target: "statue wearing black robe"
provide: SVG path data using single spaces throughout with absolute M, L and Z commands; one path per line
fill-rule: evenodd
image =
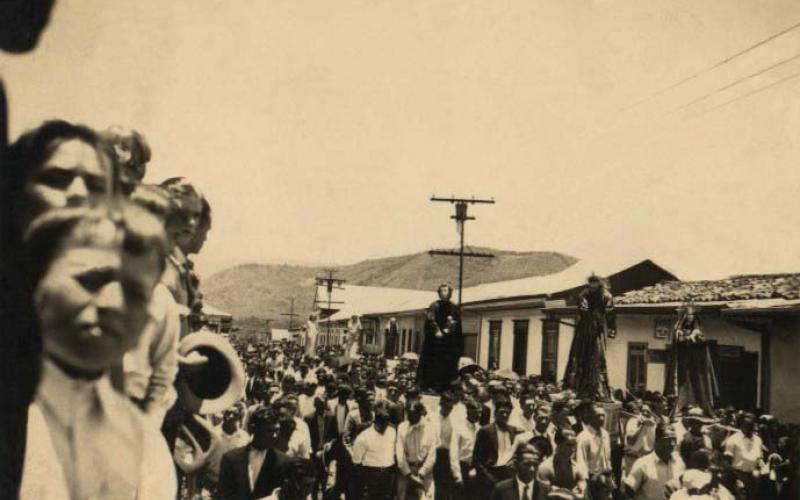
M 615 335 L 616 328 L 613 297 L 602 285 L 595 288 L 589 286 L 582 290 L 578 297 L 579 318 L 577 322 L 568 360 L 564 381 L 564 386 L 575 391 L 578 399 L 597 401 L 611 401 L 606 361 L 606 338 Z
M 418 367 L 418 381 L 421 390 L 440 392 L 449 387 L 450 383 L 458 378 L 458 361 L 461 356 L 462 348 L 462 341 L 461 320 L 459 308 L 448 299 L 442 298 L 429 306 L 426 316 L 424 341 Z
M 668 356 L 666 370 L 664 396 L 676 395 L 676 402 L 673 409 L 673 414 L 678 415 L 682 409 L 689 405 L 696 405 L 703 409 L 707 416 L 713 415 L 713 409 L 719 397 L 719 392 L 709 347 L 709 343 L 705 340 L 696 317 L 691 313 L 681 318 L 671 333 L 671 337 L 668 344 Z

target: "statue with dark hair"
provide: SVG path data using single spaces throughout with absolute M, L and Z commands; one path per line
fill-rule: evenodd
M 605 355 L 607 338 L 615 338 L 616 328 L 613 297 L 605 283 L 598 277 L 593 275 L 588 278 L 587 286 L 578 294 L 577 301 L 579 315 L 571 347 L 564 379 L 564 387 L 575 391 L 578 399 L 597 401 L 610 401 L 611 399 Z
M 458 376 L 458 361 L 461 356 L 463 347 L 460 309 L 451 301 L 452 289 L 449 285 L 441 285 L 438 290 L 439 299 L 431 304 L 426 313 L 424 341 L 418 367 L 418 381 L 422 391 L 431 391 L 439 393 L 446 389 Z

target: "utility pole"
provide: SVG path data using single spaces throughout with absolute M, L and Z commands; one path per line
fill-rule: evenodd
M 289 324 L 288 329 L 291 333 L 292 330 L 294 317 L 300 316 L 298 314 L 294 313 L 294 309 L 295 299 L 293 296 L 291 299 L 290 297 L 290 312 L 288 313 L 282 313 L 281 316 L 288 316 L 289 318 Z
M 476 199 L 474 196 L 470 198 L 459 198 L 453 197 L 447 198 L 443 198 L 432 196 L 430 201 L 437 202 L 447 202 L 455 205 L 455 214 L 450 218 L 456 220 L 458 230 L 460 237 L 460 247 L 458 252 L 447 250 L 433 250 L 429 251 L 429 255 L 459 256 L 458 293 L 458 305 L 460 308 L 462 300 L 464 257 L 487 258 L 493 258 L 494 254 L 475 252 L 465 252 L 465 229 L 466 221 L 475 220 L 475 217 L 468 216 L 468 204 L 495 204 L 495 199 Z
M 326 324 L 326 335 L 330 343 L 330 330 L 331 328 L 330 313 L 333 304 L 342 304 L 345 302 L 339 301 L 333 301 L 332 298 L 333 290 L 338 289 L 343 289 L 342 284 L 344 284 L 346 280 L 334 278 L 334 274 L 338 272 L 336 269 L 326 269 L 327 276 L 319 277 L 315 278 L 317 285 L 325 285 L 327 292 L 327 309 L 329 313 Z M 315 305 L 317 305 L 321 302 L 326 303 L 322 301 L 315 297 Z

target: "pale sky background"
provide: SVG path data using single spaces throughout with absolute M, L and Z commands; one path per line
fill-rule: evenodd
M 456 245 L 457 238 L 449 206 L 428 202 L 430 194 L 496 197 L 497 205 L 477 207 L 467 230 L 468 243 L 510 250 L 554 250 L 589 259 L 651 257 L 686 278 L 712 278 L 737 273 L 800 271 L 800 77 L 775 83 L 800 71 L 800 57 L 717 93 L 713 91 L 800 52 L 800 28 L 653 98 L 647 97 L 721 61 L 760 40 L 800 22 L 800 2 L 793 0 L 604 0 L 460 0 L 275 0 L 60 0 L 38 50 L 30 56 L 0 56 L 0 71 L 9 90 L 13 136 L 47 118 L 58 117 L 102 128 L 118 123 L 144 132 L 154 152 L 147 179 L 154 182 L 176 175 L 188 176 L 208 195 L 214 211 L 214 227 L 198 266 L 205 274 L 239 262 L 349 262 Z

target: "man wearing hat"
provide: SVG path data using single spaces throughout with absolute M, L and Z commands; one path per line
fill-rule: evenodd
M 705 417 L 702 410 L 698 406 L 688 407 L 685 416 L 683 420 L 688 429 L 679 445 L 679 451 L 684 463 L 689 464 L 690 459 L 695 452 L 702 449 L 711 450 L 713 449 L 711 438 L 703 432 L 703 427 L 712 423 L 713 420 Z
M 636 500 L 659 500 L 666 497 L 666 494 L 677 490 L 680 483 L 680 478 L 685 469 L 684 462 L 674 450 L 676 442 L 674 429 L 670 426 L 660 423 L 655 430 L 655 441 L 653 451 L 636 460 L 624 480 L 623 484 L 630 497 Z

